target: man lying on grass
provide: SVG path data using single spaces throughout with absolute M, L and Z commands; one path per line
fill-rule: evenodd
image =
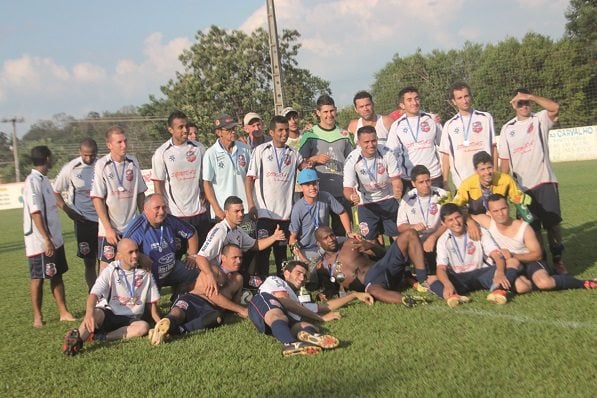
M 320 335 L 317 327 L 310 323 L 303 321 L 303 318 L 320 322 L 327 322 L 341 317 L 340 313 L 335 310 L 356 299 L 371 305 L 373 304 L 373 297 L 367 293 L 360 293 L 354 292 L 340 298 L 330 300 L 322 304 L 309 303 L 301 304 L 298 298 L 297 293 L 304 284 L 308 270 L 308 265 L 299 261 L 290 261 L 283 270 L 284 279 L 274 276 L 269 276 L 259 288 L 258 292 L 249 303 L 248 315 L 252 322 L 261 333 L 270 334 L 283 343 L 282 356 L 303 355 L 315 355 L 323 349 L 331 349 L 339 346 L 339 341 L 336 337 L 328 335 Z
M 506 262 L 504 257 L 486 229 L 481 229 L 481 239 L 476 241 L 470 238 L 462 212 L 458 206 L 452 203 L 443 205 L 440 211 L 441 222 L 448 228 L 439 238 L 437 244 L 437 276 L 438 280 L 430 285 L 430 289 L 440 297 L 444 298 L 450 307 L 455 307 L 462 303 L 468 302 L 469 298 L 463 295 L 471 291 L 485 289 L 490 291 L 487 300 L 500 304 L 506 304 L 508 300 L 507 291 L 514 285 L 519 273 L 519 265 L 512 262 Z
M 223 320 L 223 311 L 227 310 L 235 313 L 243 318 L 247 318 L 248 314 L 246 307 L 240 305 L 243 283 L 243 277 L 239 272 L 242 262 L 242 250 L 237 244 L 229 243 L 223 247 L 220 257 L 221 266 L 212 266 L 218 288 L 218 293 L 208 297 L 206 293 L 208 284 L 203 278 L 197 278 L 193 290 L 178 297 L 175 301 L 169 313 L 157 323 L 155 329 L 149 330 L 149 337 L 152 344 L 157 345 L 163 342 L 166 335 L 181 335 L 200 330 L 220 326 Z
M 85 317 L 79 328 L 70 330 L 65 336 L 62 350 L 65 355 L 76 355 L 81 349 L 84 341 L 93 340 L 110 341 L 147 335 L 149 328 L 148 322 L 141 320 L 147 305 L 149 306 L 153 320 L 158 322 L 160 318 L 157 306 L 160 296 L 156 285 L 150 271 L 139 267 L 139 253 L 137 244 L 132 240 L 125 238 L 118 242 L 116 260 L 108 265 L 101 273 L 92 288 L 87 300 Z
M 409 307 L 425 301 L 422 297 L 404 295 L 399 291 L 409 279 L 408 267 L 413 263 L 419 283 L 433 283 L 435 276 L 428 277 L 423 257 L 423 249 L 417 233 L 412 228 L 401 232 L 396 240 L 392 242 L 387 251 L 376 243 L 360 238 L 351 238 L 340 241 L 329 227 L 324 226 L 317 229 L 315 233 L 318 244 L 324 252 L 320 266 L 327 269 L 327 274 L 330 281 L 339 285 L 341 290 L 350 290 L 366 292 L 372 295 L 375 300 L 387 303 L 401 303 Z

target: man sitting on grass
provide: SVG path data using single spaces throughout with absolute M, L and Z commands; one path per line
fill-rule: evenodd
M 168 314 L 156 324 L 156 328 L 149 331 L 149 337 L 152 344 L 156 345 L 162 343 L 166 334 L 181 335 L 195 331 L 220 326 L 223 320 L 223 310 L 231 311 L 244 318 L 248 318 L 248 312 L 246 307 L 240 305 L 243 282 L 243 277 L 239 272 L 242 262 L 242 250 L 237 244 L 229 243 L 223 247 L 220 257 L 221 266 L 212 266 L 218 287 L 218 293 L 209 297 L 206 296 L 207 283 L 201 278 L 197 278 L 193 290 L 178 297 Z
M 453 203 L 449 203 L 442 206 L 440 211 L 441 223 L 449 229 L 441 235 L 437 243 L 437 280 L 430 285 L 430 289 L 440 297 L 444 298 L 450 307 L 455 307 L 462 303 L 468 302 L 469 298 L 463 295 L 471 291 L 485 289 L 490 291 L 487 300 L 500 304 L 506 304 L 508 300 L 507 292 L 514 284 L 519 272 L 518 264 L 506 262 L 499 249 L 486 230 L 481 229 L 481 237 L 479 241 L 472 240 L 467 229 L 461 209 Z
M 274 276 L 268 277 L 260 287 L 258 292 L 249 303 L 248 315 L 252 322 L 261 333 L 270 334 L 283 343 L 282 356 L 305 355 L 315 355 L 323 349 L 331 349 L 339 346 L 339 341 L 336 337 L 328 335 L 320 335 L 317 327 L 310 323 L 303 321 L 303 318 L 320 322 L 327 322 L 341 317 L 340 313 L 334 311 L 355 299 L 371 305 L 374 297 L 366 293 L 352 293 L 340 298 L 330 300 L 323 304 L 307 303 L 303 304 L 299 301 L 297 293 L 304 284 L 308 270 L 307 264 L 297 261 L 290 261 L 283 270 L 284 279 Z
M 70 330 L 65 336 L 62 350 L 65 355 L 73 356 L 80 352 L 84 341 L 90 340 L 111 341 L 142 336 L 148 334 L 149 324 L 141 319 L 148 304 L 153 320 L 157 322 L 161 319 L 156 305 L 160 297 L 151 272 L 138 267 L 140 254 L 136 243 L 130 239 L 124 238 L 118 242 L 116 260 L 108 265 L 101 273 L 92 288 L 87 300 L 85 317 L 79 328 Z
M 545 263 L 542 259 L 542 251 L 541 246 L 534 231 L 527 222 L 510 218 L 508 205 L 503 195 L 494 194 L 488 197 L 488 205 L 490 216 L 483 214 L 472 216 L 478 223 L 489 231 L 494 240 L 500 247 L 501 251 L 507 262 L 523 266 L 526 277 L 522 276 L 517 279 L 516 287 L 517 293 L 524 293 L 533 289 L 544 290 L 557 290 L 582 288 L 591 289 L 597 289 L 597 280 L 580 280 L 567 274 L 549 275 Z

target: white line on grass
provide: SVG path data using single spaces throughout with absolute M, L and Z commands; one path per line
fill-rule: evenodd
M 522 315 L 499 314 L 494 312 L 475 309 L 467 309 L 461 308 L 457 310 L 444 307 L 429 306 L 427 309 L 438 312 L 451 312 L 455 314 L 461 314 L 508 320 L 523 323 L 540 324 L 553 326 L 561 328 L 574 329 L 592 329 L 597 330 L 597 324 L 588 322 L 557 320 L 548 320 L 538 319 Z

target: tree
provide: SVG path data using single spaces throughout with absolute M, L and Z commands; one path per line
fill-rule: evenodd
M 219 113 L 227 113 L 240 121 L 245 113 L 252 111 L 259 112 L 266 121 L 273 113 L 272 79 L 268 35 L 265 30 L 259 29 L 249 34 L 237 30 L 229 31 L 213 26 L 207 33 L 199 31 L 196 36 L 197 42 L 188 50 L 184 51 L 180 58 L 185 70 L 160 88 L 165 97 L 161 100 L 151 95 L 149 103 L 141 106 L 140 113 L 144 115 L 153 115 L 166 116 L 174 109 L 179 109 L 186 113 L 192 121 L 198 124 L 204 144 L 213 143 L 213 122 Z M 280 40 L 280 49 L 286 105 L 292 106 L 302 111 L 313 109 L 316 98 L 320 93 L 330 93 L 329 83 L 298 67 L 297 56 L 301 45 L 297 42 L 301 35 L 296 31 L 284 30 Z
M 565 15 L 568 20 L 566 27 L 566 35 L 571 39 L 582 42 L 590 46 L 589 50 L 593 53 L 593 57 L 597 46 L 597 5 L 595 0 L 571 0 L 569 6 Z

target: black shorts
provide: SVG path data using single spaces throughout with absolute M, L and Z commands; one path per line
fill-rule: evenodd
M 406 267 L 409 265 L 409 260 L 401 251 L 397 243 L 398 242 L 393 242 L 383 258 L 376 262 L 367 272 L 365 276 L 364 283 L 366 287 L 365 290 L 372 284 L 376 284 L 380 285 L 386 289 L 395 290 L 403 279 Z
M 198 240 L 198 247 L 201 248 L 206 239 L 208 233 L 214 225 L 210 220 L 210 216 L 209 211 L 193 216 L 189 217 L 179 217 L 180 220 L 184 221 L 193 226 L 197 234 Z M 176 258 L 180 259 L 187 253 L 188 245 L 188 241 L 177 236 L 175 237 L 176 251 Z
M 115 315 L 110 309 L 104 308 L 100 308 L 104 313 L 104 320 L 100 326 L 96 327 L 96 331 L 100 333 L 106 334 L 110 332 L 118 329 L 122 327 L 129 326 L 133 322 L 137 320 L 136 318 L 122 315 Z
M 185 313 L 185 323 L 193 319 L 199 318 L 210 312 L 217 312 L 218 310 L 209 302 L 204 298 L 200 296 L 190 293 L 185 293 L 177 298 L 171 308 L 177 308 Z
M 543 225 L 543 228 L 548 229 L 560 224 L 562 220 L 561 215 L 559 192 L 557 183 L 545 183 L 525 192 L 533 199 L 529 207 L 536 220 L 531 224 L 535 230 L 539 230 Z
M 98 245 L 98 222 L 88 221 L 81 222 L 79 221 L 74 221 L 74 228 L 75 234 L 77 241 L 77 256 L 81 258 L 96 258 Z
M 55 249 L 54 257 L 49 257 L 42 253 L 28 258 L 30 275 L 31 279 L 51 279 L 56 276 L 59 276 L 68 271 L 68 266 L 65 254 L 64 246 Z

